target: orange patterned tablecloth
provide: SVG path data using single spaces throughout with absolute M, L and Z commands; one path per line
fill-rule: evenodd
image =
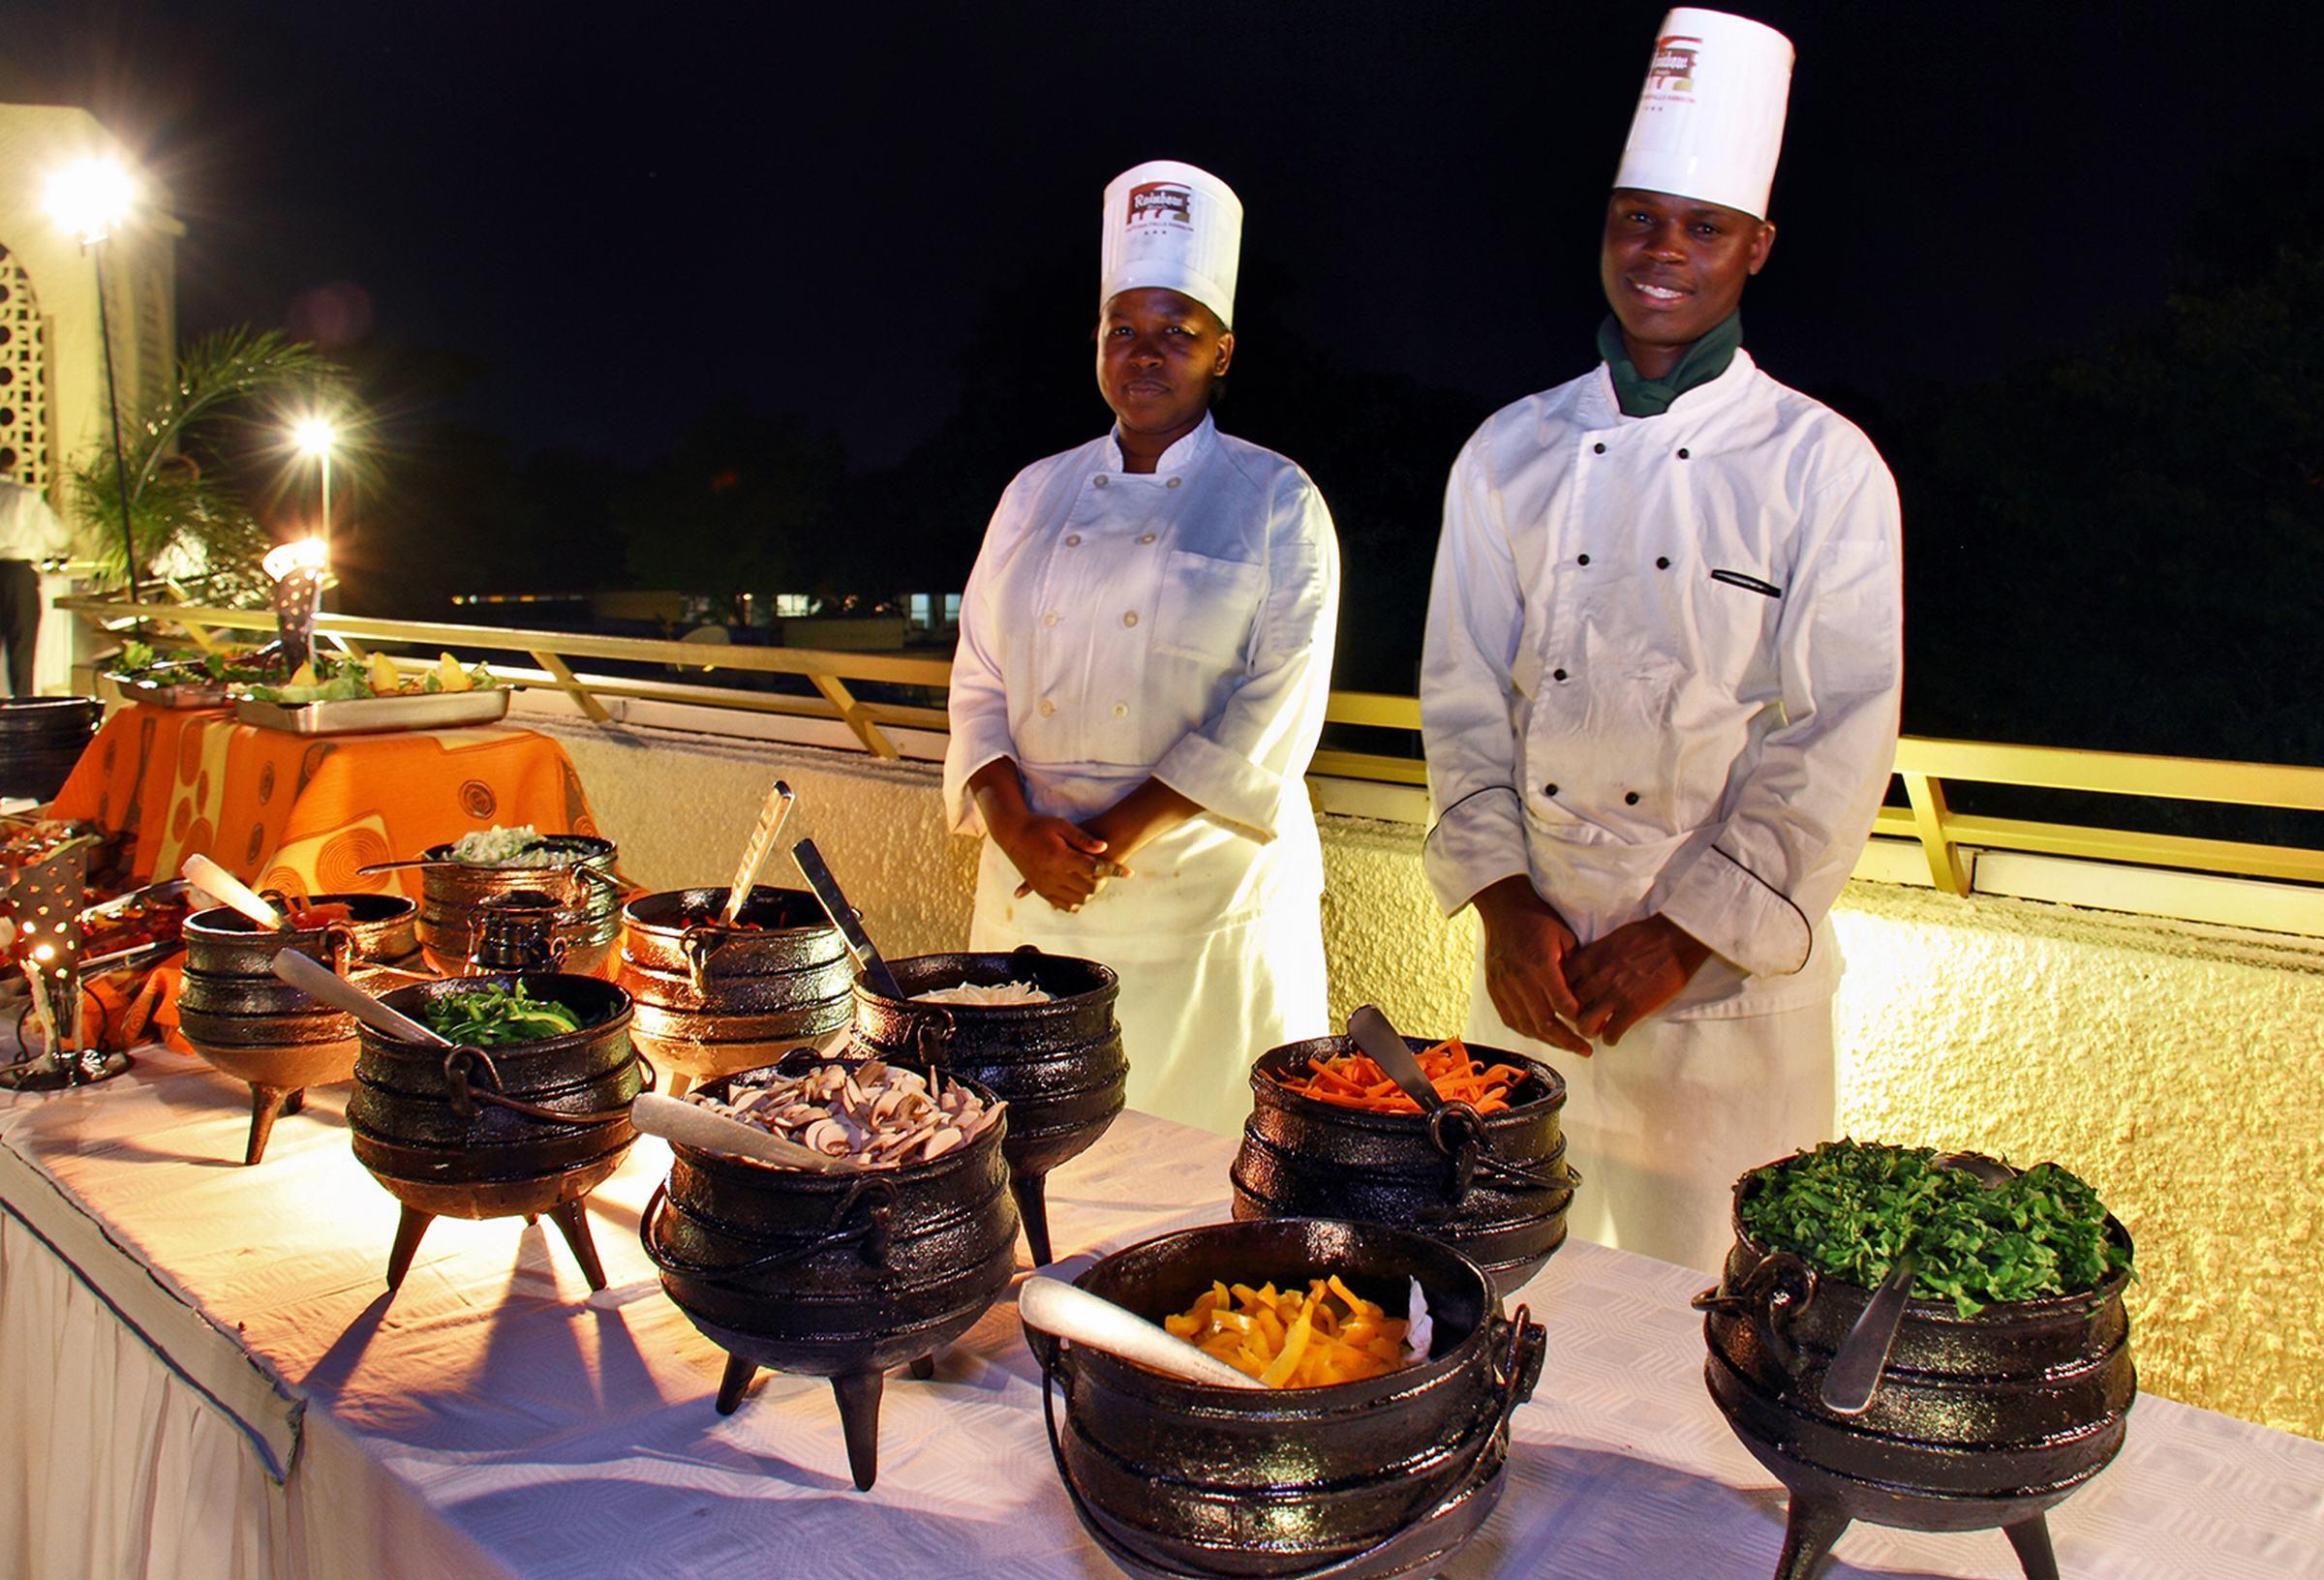
M 560 745 L 536 732 L 506 724 L 312 738 L 242 725 L 225 712 L 169 711 L 139 704 L 121 709 L 107 721 L 52 805 L 51 815 L 136 835 L 132 872 L 139 884 L 174 876 L 188 853 L 204 853 L 255 887 L 293 893 L 403 892 L 419 898 L 419 870 L 359 877 L 362 865 L 417 855 L 425 848 L 482 829 L 529 824 L 550 834 L 597 832 L 577 774 Z

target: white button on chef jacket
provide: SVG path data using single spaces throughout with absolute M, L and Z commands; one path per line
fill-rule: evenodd
M 1525 873 L 1586 941 L 1658 910 L 1717 952 L 1666 1017 L 1753 1014 L 1813 1002 L 1831 992 L 1836 963 L 1824 916 L 1854 865 L 1893 765 L 1901 686 L 1901 532 L 1895 486 L 1873 445 L 1847 420 L 1769 378 L 1739 350 L 1728 371 L 1648 420 L 1623 417 L 1605 368 L 1504 409 L 1472 437 L 1452 472 L 1431 597 L 1421 687 L 1434 825 L 1424 849 L 1427 876 L 1448 913 L 1501 877 Z
M 948 817 L 957 833 L 983 832 L 966 780 L 1001 755 L 1016 759 L 1036 811 L 1081 819 L 1104 808 L 1150 775 L 1200 804 L 1207 812 L 1139 852 L 1136 878 L 1107 887 L 1083 912 L 1083 924 L 1102 928 L 1115 900 L 1143 912 L 1136 926 L 1210 929 L 1255 914 L 1283 883 L 1317 891 L 1322 860 L 1302 778 L 1327 709 L 1338 591 L 1337 548 L 1328 510 L 1311 481 L 1284 457 L 1218 433 L 1208 419 L 1166 452 L 1153 474 L 1128 474 L 1112 435 L 1024 469 L 999 501 L 963 596 L 949 705 L 952 734 L 943 775 Z M 1282 840 L 1264 862 L 1252 856 Z

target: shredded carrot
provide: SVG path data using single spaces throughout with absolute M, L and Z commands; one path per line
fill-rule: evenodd
M 1417 1114 L 1420 1109 L 1367 1054 L 1352 1052 L 1310 1061 L 1304 1074 L 1281 1074 L 1275 1078 L 1285 1089 L 1329 1103 L 1373 1112 Z M 1508 1110 L 1510 1090 L 1524 1079 L 1525 1071 L 1502 1063 L 1486 1064 L 1472 1057 L 1459 1039 L 1449 1039 L 1417 1055 L 1422 1071 L 1443 1099 L 1468 1103 L 1483 1114 Z
M 1164 1318 L 1166 1329 L 1272 1387 L 1305 1387 L 1377 1378 L 1412 1362 L 1404 1342 L 1408 1322 L 1390 1318 L 1382 1306 L 1358 1296 L 1335 1277 L 1309 1281 L 1306 1289 L 1213 1284 L 1186 1312 Z

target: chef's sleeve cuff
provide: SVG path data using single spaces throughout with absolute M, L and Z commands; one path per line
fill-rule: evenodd
M 987 832 L 968 783 L 978 772 L 994 761 L 1015 756 L 1015 745 L 1003 722 L 992 726 L 956 731 L 948 744 L 943 771 L 943 796 L 948 828 L 955 834 L 977 836 Z
M 1522 809 L 1515 792 L 1508 786 L 1495 785 L 1469 792 L 1445 809 L 1427 835 L 1422 847 L 1423 870 L 1443 913 L 1450 917 L 1463 908 L 1478 893 L 1506 877 L 1531 874 L 1526 855 Z
M 1274 840 L 1285 788 L 1285 779 L 1199 733 L 1187 733 L 1160 759 L 1151 775 L 1231 824 L 1260 844 Z
M 1789 897 L 1714 845 L 1697 857 L 1675 881 L 1660 908 L 1662 915 L 1725 958 L 1754 976 L 1779 977 L 1795 974 L 1806 966 L 1814 944 L 1810 920 Z

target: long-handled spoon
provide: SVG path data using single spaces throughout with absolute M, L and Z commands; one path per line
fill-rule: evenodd
M 1243 1389 L 1264 1389 L 1267 1385 L 1142 1317 L 1063 1280 L 1034 1273 L 1019 1289 L 1020 1317 L 1028 1327 L 1109 1352 L 1189 1382 Z
M 290 923 L 280 911 L 207 856 L 197 853 L 186 857 L 181 867 L 184 876 L 196 886 L 222 903 L 241 913 L 260 927 L 269 930 L 290 930 Z
M 756 1162 L 826 1172 L 856 1172 L 860 1167 L 850 1158 L 832 1157 L 690 1102 L 643 1092 L 631 1104 L 631 1122 L 638 1131 L 704 1150 L 738 1156 Z
M 906 997 L 863 927 L 860 912 L 851 906 L 811 839 L 802 839 L 793 846 L 793 856 L 813 893 L 855 957 L 867 984 L 881 996 L 901 1001 Z
M 737 923 L 749 894 L 756 874 L 792 808 L 794 797 L 788 784 L 779 777 L 763 805 L 737 869 L 722 917 L 722 924 L 730 927 Z
M 459 1046 L 420 1022 L 405 1016 L 337 975 L 300 951 L 285 949 L 275 953 L 270 965 L 275 976 L 314 997 L 354 1017 L 381 1033 L 397 1040 L 445 1048 Z
M 1365 1005 L 1353 1012 L 1348 1022 L 1349 1034 L 1361 1050 L 1372 1058 L 1408 1097 L 1412 1097 L 1423 1117 L 1443 1106 L 1445 1099 L 1434 1087 L 1402 1036 L 1376 1007 Z
M 1819 1397 L 1824 1408 L 1837 1415 L 1857 1415 L 1868 1410 L 1885 1371 L 1917 1270 L 1917 1257 L 1910 1245 L 1903 1250 L 1842 1342 L 1824 1375 Z M 1957 1168 L 1973 1174 L 1987 1190 L 2012 1177 L 2014 1170 L 1995 1160 L 1972 1153 L 1951 1153 L 1933 1158 L 1933 1167 Z

